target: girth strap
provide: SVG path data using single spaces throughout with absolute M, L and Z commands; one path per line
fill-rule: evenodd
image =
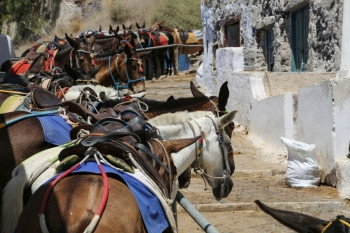
M 126 136 L 131 136 L 135 138 L 139 141 L 140 141 L 140 139 L 136 134 L 129 132 L 115 131 L 115 132 L 103 136 L 99 135 L 95 136 L 89 136 L 86 138 L 82 140 L 81 144 L 86 147 L 91 147 L 95 145 L 95 144 L 99 142 L 103 142 Z M 117 141 L 113 141 L 114 143 Z
M 139 152 L 134 149 L 130 144 L 121 141 L 115 140 L 117 141 L 109 142 L 104 142 L 104 143 L 114 147 L 118 147 L 126 151 L 130 152 L 132 156 L 135 160 L 151 178 L 158 182 L 159 187 L 164 191 L 165 196 L 169 197 L 169 193 L 166 187 L 166 185 L 163 179 L 160 175 L 155 169 L 149 162 L 150 161 L 145 160 L 140 156 Z
M 169 168 L 165 166 L 163 162 L 150 151 L 144 144 L 140 143 L 135 143 L 134 147 L 143 151 L 148 155 L 151 157 L 161 166 L 169 173 L 170 173 L 170 172 Z

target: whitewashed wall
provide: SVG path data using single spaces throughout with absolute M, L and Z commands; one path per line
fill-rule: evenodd
M 249 133 L 261 139 L 268 147 L 272 148 L 276 151 L 285 151 L 285 147 L 282 143 L 280 138 L 281 136 L 290 139 L 295 139 L 294 130 L 294 124 L 293 120 L 294 110 L 294 102 L 292 93 L 287 93 L 285 94 L 271 97 L 257 101 L 253 102 L 253 103 L 249 118 L 250 120 L 249 129 Z
M 212 82 L 215 86 L 216 94 L 224 82 L 228 81 L 228 87 L 230 91 L 228 110 L 238 110 L 234 122 L 248 129 L 249 133 L 271 150 L 275 150 L 279 153 L 286 150 L 280 139 L 281 136 L 287 138 L 316 145 L 314 152 L 322 170 L 322 181 L 332 185 L 342 182 L 339 186 L 347 190 L 347 184 L 350 179 L 343 171 L 336 171 L 336 167 L 342 167 L 349 166 L 344 161 L 349 151 L 350 133 L 350 80 L 337 80 L 331 79 L 308 86 L 300 88 L 297 94 L 291 93 L 286 93 L 270 97 L 266 95 L 264 87 L 265 72 L 253 72 L 241 71 L 242 50 L 238 48 L 223 48 L 216 51 L 216 74 Z M 337 161 L 342 161 L 341 165 L 336 166 Z
M 332 101 L 333 97 L 333 93 L 332 86 L 330 81 L 323 81 L 325 82 L 318 83 L 312 86 L 300 89 L 298 96 L 297 123 L 297 136 L 296 140 L 311 144 L 315 144 L 317 148 L 312 152 L 316 154 L 316 158 L 322 168 L 323 175 L 322 176 L 322 180 L 324 180 L 326 175 L 331 173 L 331 171 L 334 167 L 334 162 L 333 137 L 336 132 L 333 128 L 334 119 L 333 110 L 333 105 Z

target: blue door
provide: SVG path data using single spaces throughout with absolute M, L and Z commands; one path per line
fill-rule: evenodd
M 308 59 L 308 45 L 307 40 L 308 36 L 309 18 L 309 5 L 301 8 L 293 12 L 292 13 L 291 21 L 292 47 L 292 72 L 301 72 L 306 71 L 306 66 Z

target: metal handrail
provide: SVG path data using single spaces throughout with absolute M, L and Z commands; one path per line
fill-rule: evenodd
M 181 44 L 172 44 L 170 45 L 158 46 L 143 48 L 139 48 L 135 50 L 138 51 L 143 51 L 152 50 L 164 48 L 177 47 L 203 47 L 203 45 L 201 44 L 196 45 L 194 44 L 189 45 Z

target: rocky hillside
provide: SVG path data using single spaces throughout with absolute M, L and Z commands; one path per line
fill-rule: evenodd
M 0 2 L 0 33 L 9 35 L 13 39 L 16 50 L 20 47 L 26 44 L 32 44 L 37 41 L 51 40 L 54 36 L 63 37 L 65 33 L 70 34 L 79 34 L 84 31 L 91 30 L 97 30 L 101 25 L 103 30 L 107 30 L 111 24 L 114 28 L 123 24 L 126 26 L 134 25 L 132 29 L 136 28 L 135 23 L 143 24 L 144 21 L 148 27 L 159 19 L 169 23 L 175 19 L 176 25 L 167 25 L 173 27 L 177 26 L 183 29 L 199 29 L 181 26 L 186 22 L 189 25 L 199 25 L 201 28 L 200 7 L 200 0 L 149 0 L 145 1 L 135 0 L 54 0 L 2 0 L 5 2 Z M 189 21 L 196 21 L 195 24 L 189 24 Z M 186 14 L 190 15 L 187 18 Z

